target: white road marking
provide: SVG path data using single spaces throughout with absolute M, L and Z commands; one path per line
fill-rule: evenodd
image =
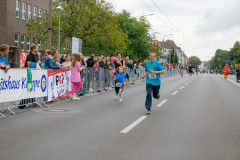
M 189 82 L 191 82 L 190 80 Z
M 131 124 L 123 130 L 119 133 L 127 133 L 132 129 L 138 124 L 146 118 L 147 118 L 147 116 L 143 116 L 141 117 L 137 120 Z
M 183 89 L 185 87 L 183 86 L 179 89 Z
M 178 91 L 176 91 L 171 95 L 174 95 L 178 93 Z
M 187 85 L 188 85 L 188 83 L 184 84 Z
M 160 103 L 156 106 L 159 107 L 163 105 L 163 104 L 167 102 L 166 98 L 165 100 L 164 100 Z

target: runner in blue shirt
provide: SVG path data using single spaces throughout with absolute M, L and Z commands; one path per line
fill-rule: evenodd
M 116 74 L 114 79 L 115 83 L 115 87 L 116 95 L 115 99 L 119 98 L 118 97 L 120 98 L 119 101 L 121 104 L 123 101 L 122 94 L 124 86 L 124 79 L 126 79 L 127 83 L 127 87 L 129 87 L 129 85 L 128 80 L 126 76 L 123 72 L 123 66 L 119 66 L 116 71 Z
M 146 87 L 147 93 L 145 105 L 147 110 L 147 114 L 149 114 L 151 113 L 152 99 L 151 93 L 153 92 L 153 97 L 156 99 L 160 99 L 160 94 L 159 92 L 161 84 L 160 74 L 164 74 L 164 68 L 161 64 L 161 63 L 156 60 L 156 53 L 152 52 L 149 55 L 150 61 L 146 62 L 145 67 L 145 71 L 143 76 L 142 77 L 143 80 L 146 76 Z

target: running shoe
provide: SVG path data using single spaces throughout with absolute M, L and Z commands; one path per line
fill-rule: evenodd
M 119 101 L 121 104 L 123 102 L 123 98 L 121 97 Z
M 101 90 L 97 90 L 97 92 L 103 92 Z
M 88 93 L 87 92 L 83 90 L 79 90 L 84 94 Z
M 80 100 L 80 98 L 74 97 L 73 96 L 73 100 Z
M 115 99 L 118 99 L 118 96 L 115 96 Z
M 160 93 L 157 97 L 157 100 L 161 99 L 160 98 Z
M 147 111 L 148 116 L 151 112 L 151 110 L 149 108 Z
M 95 91 L 91 88 L 90 87 L 89 92 L 92 92 Z

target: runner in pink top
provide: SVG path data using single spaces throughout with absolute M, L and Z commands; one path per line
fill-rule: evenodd
M 80 54 L 75 54 L 75 59 L 72 64 L 71 81 L 73 85 L 72 90 L 72 96 L 73 100 L 78 100 L 81 98 L 77 98 L 75 95 L 76 92 L 80 89 L 81 89 L 81 80 L 80 71 L 82 70 L 80 62 L 81 61 L 81 57 Z

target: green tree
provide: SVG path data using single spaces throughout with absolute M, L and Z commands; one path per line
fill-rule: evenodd
M 82 39 L 83 53 L 89 55 L 93 53 L 96 55 L 115 55 L 117 51 L 121 51 L 126 49 L 126 43 L 128 39 L 127 34 L 123 33 L 121 29 L 112 6 L 108 3 L 103 0 L 99 3 L 95 3 L 95 0 L 58 0 L 53 3 L 53 8 L 55 8 L 60 2 L 63 9 L 61 12 L 61 48 L 67 48 L 68 52 L 72 51 L 71 50 L 71 43 L 72 37 L 76 37 Z M 28 34 L 36 37 L 42 39 L 46 37 L 48 30 L 47 26 L 48 18 L 48 14 L 45 14 L 43 19 L 39 18 L 31 20 L 31 22 L 27 25 L 28 29 Z M 58 40 L 58 28 L 59 12 L 57 9 L 53 9 L 52 24 L 52 41 L 53 47 L 57 48 Z
M 179 59 L 178 58 L 176 49 L 174 49 L 174 46 L 170 51 L 169 49 L 170 54 L 168 54 L 167 61 L 168 63 L 169 61 L 169 55 L 170 57 L 170 63 L 178 64 L 179 62 L 178 63 Z M 175 57 L 174 55 L 175 53 Z
M 231 48 L 229 52 L 229 56 L 230 60 L 234 62 L 236 64 L 240 63 L 240 45 L 239 41 L 236 41 L 233 47 L 234 48 Z
M 199 57 L 195 56 L 191 56 L 189 59 L 188 64 L 193 64 L 191 65 L 195 68 L 199 65 L 201 65 L 201 61 Z
M 117 18 L 122 30 L 128 37 L 129 41 L 127 41 L 127 47 L 124 53 L 126 53 L 123 55 L 126 55 L 133 59 L 139 58 L 141 60 L 146 59 L 148 56 L 152 48 L 151 40 L 151 36 L 149 33 L 150 29 L 150 25 L 148 21 L 147 21 L 145 17 L 141 17 L 138 19 L 135 17 L 131 17 L 131 14 L 125 10 L 123 10 L 123 11 L 117 14 Z
M 159 59 L 159 58 L 162 54 L 162 50 L 161 46 L 155 43 L 153 43 L 152 46 L 151 50 L 149 51 L 154 52 L 156 53 L 156 57 L 158 61 Z
M 219 49 L 217 50 L 216 50 L 215 54 L 214 59 L 211 63 L 217 68 L 221 70 L 222 70 L 226 63 L 228 63 L 230 66 L 230 62 L 229 62 L 225 60 L 229 60 L 229 56 L 228 51 Z

